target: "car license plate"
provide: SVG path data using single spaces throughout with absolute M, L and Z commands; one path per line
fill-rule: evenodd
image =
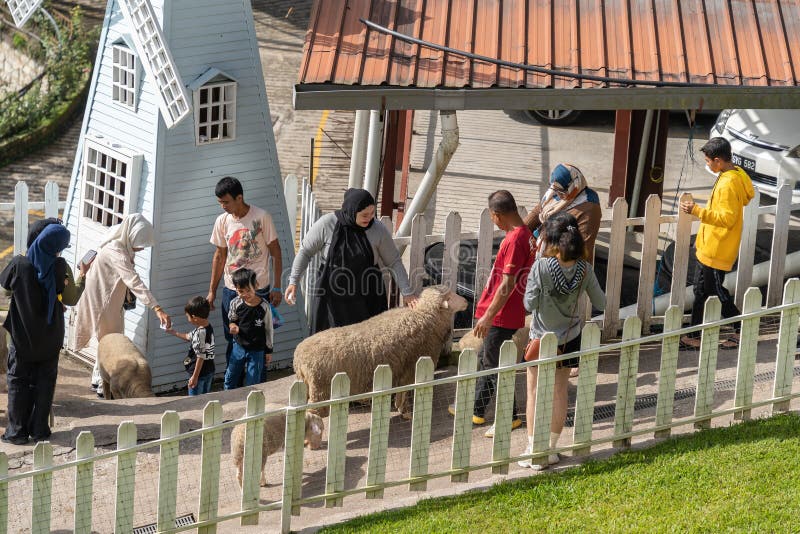
M 756 166 L 755 160 L 743 157 L 737 154 L 732 154 L 731 160 L 733 164 L 739 166 L 744 170 L 748 172 L 755 172 Z

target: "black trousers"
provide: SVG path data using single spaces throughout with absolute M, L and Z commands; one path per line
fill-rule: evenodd
M 735 304 L 734 299 L 723 285 L 724 278 L 727 273 L 721 270 L 715 269 L 698 262 L 695 272 L 693 288 L 694 298 L 691 321 L 692 326 L 699 325 L 703 322 L 704 307 L 707 299 L 712 296 L 717 296 L 721 303 L 721 314 L 724 319 L 740 315 L 740 311 Z M 732 324 L 737 334 L 740 330 L 740 321 Z M 699 333 L 694 334 L 699 338 Z
M 499 362 L 500 348 L 504 341 L 510 340 L 517 329 L 511 329 L 492 326 L 484 339 L 478 354 L 479 364 L 479 370 L 498 368 Z M 486 409 L 495 393 L 497 381 L 497 374 L 491 374 L 477 378 L 474 408 L 473 414 L 480 417 L 484 416 Z M 514 414 L 523 413 L 518 409 L 516 395 L 514 401 Z
M 26 439 L 30 437 L 36 440 L 44 440 L 50 436 L 49 417 L 51 409 L 58 372 L 58 353 L 46 361 L 36 362 L 26 362 L 19 359 L 14 345 L 10 344 L 9 348 L 7 381 L 8 385 L 8 425 L 3 435 L 8 439 Z

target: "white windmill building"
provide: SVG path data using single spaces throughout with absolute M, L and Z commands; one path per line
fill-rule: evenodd
M 73 240 L 65 256 L 72 266 L 89 249 L 96 249 L 107 229 L 128 213 L 141 212 L 154 224 L 156 246 L 136 254 L 136 268 L 163 307 L 176 319 L 177 329 L 189 330 L 182 312 L 188 298 L 207 293 L 213 248 L 208 239 L 219 211 L 213 188 L 222 176 L 233 175 L 243 183 L 246 201 L 270 211 L 278 232 L 285 265 L 290 265 L 294 255 L 293 240 L 287 215 L 250 0 L 109 0 L 106 11 L 64 215 Z M 160 330 L 155 316 L 141 306 L 126 313 L 126 333 L 146 355 L 153 371 L 153 387 L 160 391 L 184 384 L 187 378 L 182 366 L 185 344 Z M 274 363 L 286 366 L 306 327 L 299 306 L 281 309 L 286 324 L 276 332 Z M 7 0 L 17 23 L 22 24 L 41 3 L 29 0 Z M 218 310 L 210 318 L 217 331 L 218 372 L 224 371 L 225 344 Z M 80 356 L 94 360 L 93 349 L 82 350 Z

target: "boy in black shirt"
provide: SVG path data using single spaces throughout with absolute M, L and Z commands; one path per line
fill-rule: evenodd
M 170 329 L 166 332 L 191 343 L 189 352 L 184 361 L 184 367 L 191 376 L 188 382 L 188 393 L 190 397 L 210 392 L 215 370 L 214 357 L 214 336 L 213 329 L 208 320 L 210 305 L 204 297 L 200 296 L 191 299 L 185 306 L 185 311 L 188 322 L 197 328 L 186 334 Z
M 232 281 L 236 289 L 237 295 L 230 303 L 228 316 L 230 333 L 233 335 L 231 356 L 228 362 L 224 382 L 224 389 L 236 389 L 241 383 L 241 377 L 244 373 L 244 386 L 261 383 L 262 372 L 266 364 L 270 363 L 273 350 L 273 323 L 271 310 L 268 302 L 256 294 L 256 275 L 252 270 L 243 268 L 233 272 Z

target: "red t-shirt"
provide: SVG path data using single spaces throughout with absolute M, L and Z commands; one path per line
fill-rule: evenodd
M 511 328 L 516 329 L 524 326 L 526 312 L 524 308 L 523 301 L 528 275 L 534 258 L 535 248 L 531 233 L 526 225 L 522 225 L 507 233 L 500 246 L 488 280 L 475 311 L 475 316 L 478 320 L 483 316 L 491 303 L 504 275 L 512 275 L 516 277 L 516 283 L 513 291 L 504 305 L 494 318 L 492 325 L 504 328 Z

